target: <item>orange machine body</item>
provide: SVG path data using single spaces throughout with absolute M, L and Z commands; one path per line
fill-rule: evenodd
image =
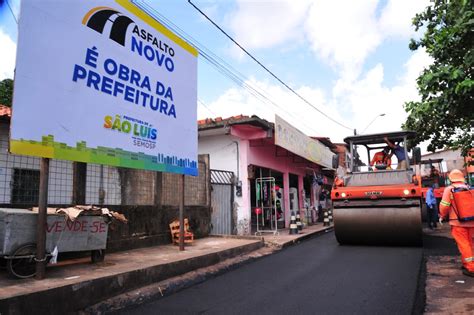
M 403 185 L 377 186 L 347 187 L 336 187 L 332 189 L 331 196 L 332 200 L 370 199 L 375 200 L 373 199 L 400 198 L 421 198 L 421 188 L 419 185 L 411 184 L 405 184 Z
M 441 199 L 443 194 L 444 190 L 446 187 L 443 186 L 443 187 L 434 188 L 433 191 L 434 191 L 434 195 L 436 199 Z M 422 198 L 425 198 L 426 196 L 427 190 L 428 192 L 429 187 L 423 187 L 421 188 Z

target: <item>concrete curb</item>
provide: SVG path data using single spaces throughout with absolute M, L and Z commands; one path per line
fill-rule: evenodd
M 134 270 L 115 275 L 63 286 L 51 288 L 41 291 L 0 300 L 0 314 L 26 314 L 34 310 L 35 313 L 46 314 L 61 314 L 80 311 L 105 299 L 119 295 L 134 289 L 149 285 L 169 278 L 178 276 L 200 268 L 215 265 L 224 260 L 251 252 L 263 247 L 264 243 L 260 241 L 214 253 L 166 264 L 157 265 L 137 270 Z
M 213 234 L 212 234 L 208 236 L 210 237 L 221 238 L 234 239 L 253 240 L 264 240 L 264 237 L 262 236 L 249 236 L 231 235 Z
M 332 226 L 329 227 L 323 230 L 317 231 L 312 233 L 304 234 L 300 237 L 296 239 L 283 243 L 281 246 L 282 249 L 287 247 L 298 243 L 309 238 L 323 234 L 325 234 L 332 231 L 335 228 Z

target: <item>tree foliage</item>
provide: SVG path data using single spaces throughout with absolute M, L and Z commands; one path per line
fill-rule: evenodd
M 11 79 L 5 79 L 1 81 L 0 82 L 0 104 L 5 105 L 11 107 L 12 103 L 13 89 L 13 80 Z
M 421 47 L 425 48 L 427 52 L 434 60 L 432 64 L 421 73 L 417 80 L 418 90 L 422 100 L 407 102 L 404 107 L 409 115 L 402 128 L 417 131 L 417 137 L 414 144 L 430 139 L 428 150 L 433 152 L 437 149 L 449 148 L 454 149 L 461 148 L 463 156 L 467 155 L 469 148 L 474 147 L 474 82 L 473 78 L 474 68 L 474 16 L 472 0 L 433 0 L 424 12 L 417 14 L 413 20 L 416 31 L 425 31 L 420 39 L 412 39 L 409 46 L 410 50 L 416 50 Z

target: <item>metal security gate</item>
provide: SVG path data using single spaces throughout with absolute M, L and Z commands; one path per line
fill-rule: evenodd
M 234 173 L 230 171 L 216 170 L 210 170 L 211 178 L 211 205 L 212 209 L 211 220 L 211 234 L 225 234 L 229 235 L 232 234 L 232 228 L 233 224 L 232 211 L 234 188 L 233 190 Z

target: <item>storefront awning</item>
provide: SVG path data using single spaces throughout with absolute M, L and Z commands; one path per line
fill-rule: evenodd
M 275 144 L 289 151 L 310 161 L 332 170 L 332 163 L 334 154 L 325 146 L 319 141 L 311 138 L 307 136 L 302 132 L 287 122 L 277 115 L 275 115 Z

